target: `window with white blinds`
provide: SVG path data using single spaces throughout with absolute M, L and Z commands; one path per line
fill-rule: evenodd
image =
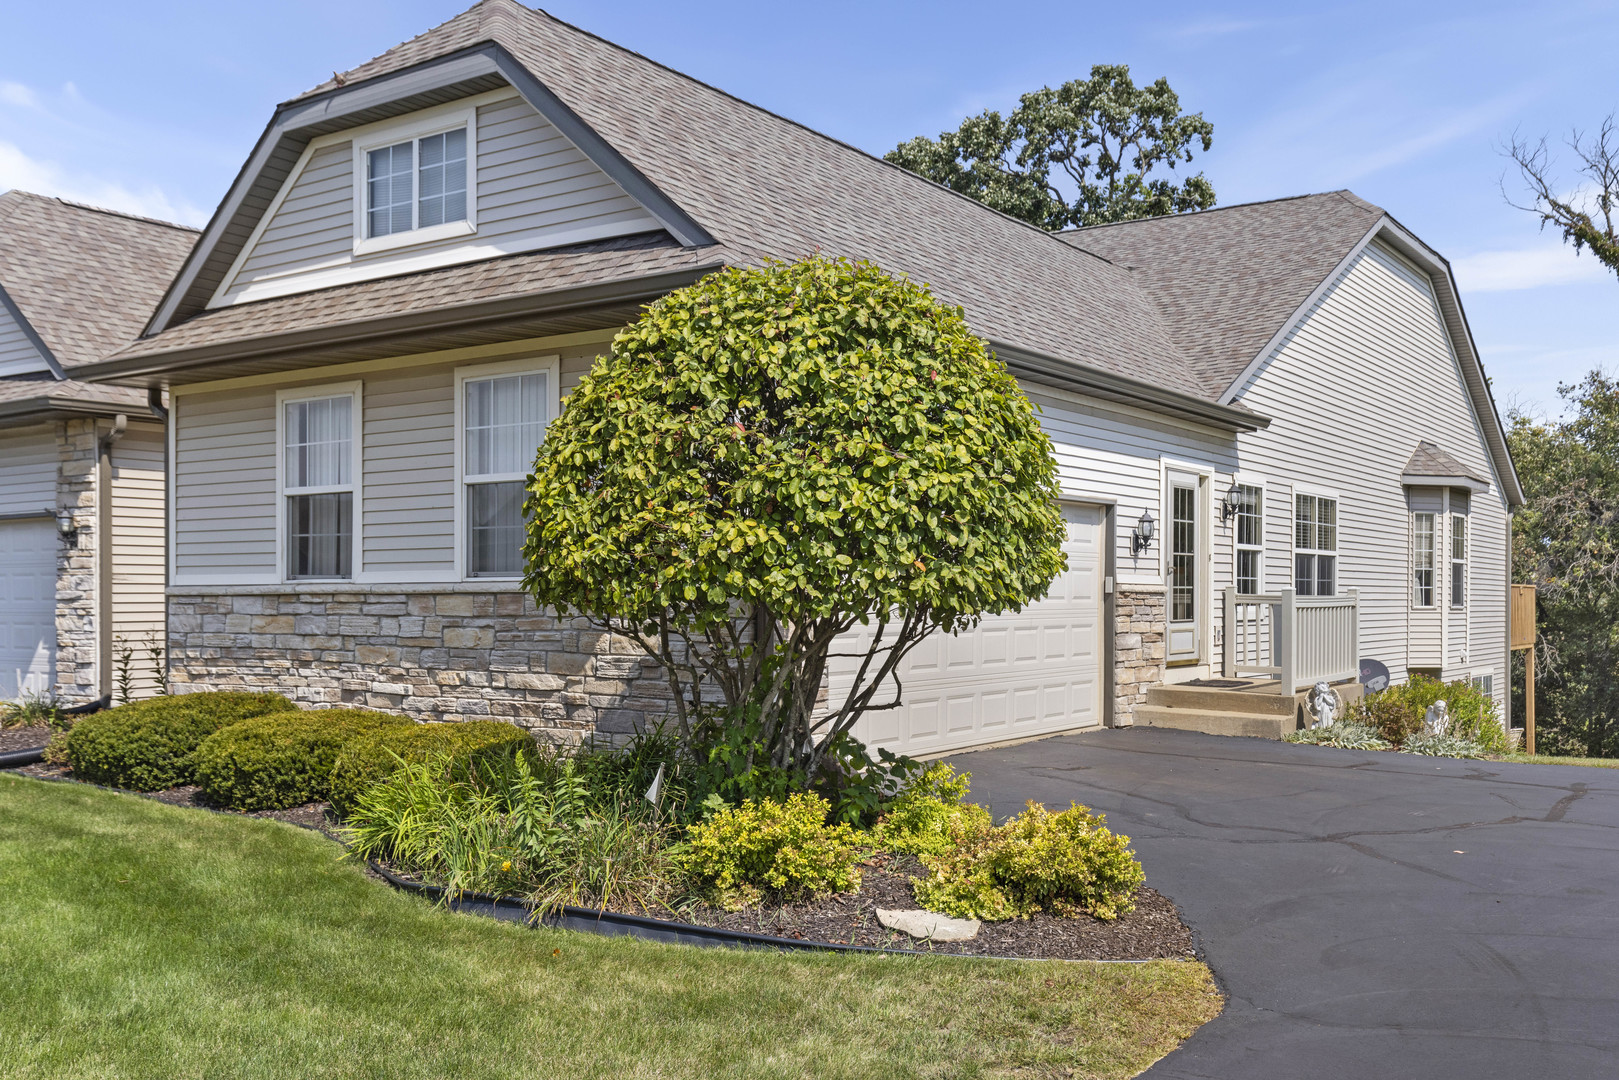
M 1338 527 L 1338 501 L 1333 498 L 1297 493 L 1295 500 L 1294 556 L 1295 562 L 1295 592 L 1301 596 L 1334 596 L 1336 588 L 1336 558 Z
M 553 393 L 553 371 L 532 371 L 465 378 L 461 383 L 465 574 L 470 577 L 521 575 L 523 565 L 525 482 L 549 420 Z
M 284 500 L 286 573 L 289 578 L 350 578 L 353 570 L 356 396 L 351 394 L 282 401 L 282 496 Z
M 366 150 L 366 237 L 379 238 L 468 220 L 468 128 L 458 128 Z

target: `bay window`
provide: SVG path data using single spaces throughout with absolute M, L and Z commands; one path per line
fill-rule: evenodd
M 1413 605 L 1420 608 L 1433 607 L 1435 602 L 1436 514 L 1429 512 L 1420 512 L 1413 515 Z

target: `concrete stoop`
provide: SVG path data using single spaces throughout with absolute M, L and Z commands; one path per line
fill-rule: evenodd
M 1240 688 L 1217 688 L 1169 684 L 1154 686 L 1148 691 L 1147 702 L 1136 707 L 1133 718 L 1136 724 L 1221 735 L 1262 737 L 1276 739 L 1297 728 L 1297 704 L 1293 695 L 1279 694 L 1270 689 L 1275 683 L 1252 683 Z

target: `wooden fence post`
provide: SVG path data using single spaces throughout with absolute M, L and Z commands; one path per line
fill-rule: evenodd
M 1526 659 L 1526 702 L 1525 725 L 1525 749 L 1527 754 L 1532 755 L 1536 754 L 1535 735 L 1535 674 L 1536 648 L 1532 645 L 1527 648 Z

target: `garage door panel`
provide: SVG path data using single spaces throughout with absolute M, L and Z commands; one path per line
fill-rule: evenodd
M 1101 600 L 1103 510 L 1097 507 L 1064 505 L 1069 535 L 1065 548 L 1070 568 L 1054 582 L 1047 597 L 1015 613 L 984 618 L 976 627 L 958 635 L 936 635 L 919 644 L 900 665 L 903 702 L 899 709 L 865 716 L 855 734 L 869 745 L 910 753 L 940 752 L 998 740 L 1092 725 L 1100 722 Z M 834 701 L 846 693 L 857 662 L 848 659 L 834 662 L 831 678 Z M 860 628 L 839 651 L 862 653 L 869 643 L 870 628 Z
M 57 539 L 54 520 L 48 518 L 0 522 L 0 698 L 13 700 L 25 694 L 48 694 L 54 685 L 56 650 L 55 611 L 56 572 L 55 564 Z

